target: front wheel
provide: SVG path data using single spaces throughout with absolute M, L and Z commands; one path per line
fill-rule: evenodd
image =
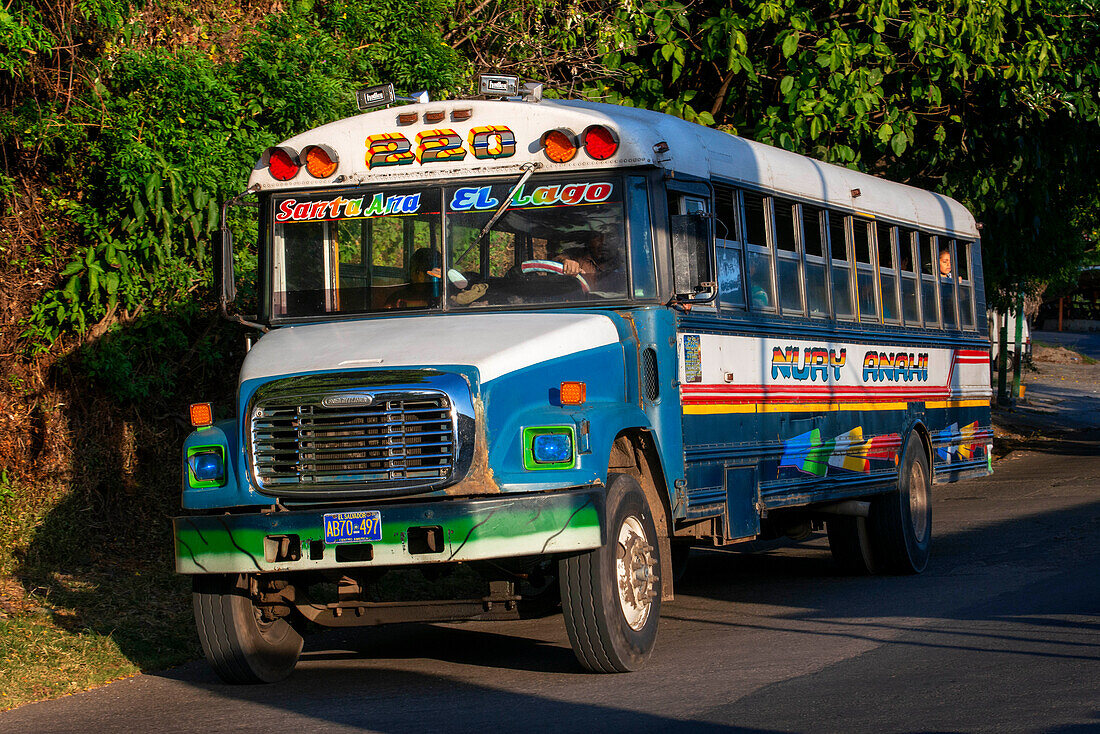
M 303 646 L 303 637 L 284 619 L 266 618 L 264 612 L 254 605 L 249 592 L 249 577 L 245 575 L 203 575 L 193 577 L 193 606 L 198 634 L 207 660 L 221 679 L 228 683 L 271 683 L 287 678 L 294 668 Z
M 629 672 L 641 667 L 649 655 L 655 642 L 660 611 L 662 562 L 656 530 L 648 503 L 638 483 L 629 475 L 611 474 L 605 499 L 608 540 L 605 546 L 559 561 L 559 574 L 563 613 L 571 645 L 581 665 L 594 672 Z

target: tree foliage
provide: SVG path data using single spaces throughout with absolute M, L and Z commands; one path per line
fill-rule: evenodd
M 1094 50 L 1100 43 L 1096 0 L 1038 0 L 825 2 L 804 0 L 656 2 L 583 0 L 562 5 L 535 0 L 464 3 L 450 34 L 460 50 L 480 59 L 550 80 L 558 87 L 596 99 L 660 110 L 814 157 L 946 193 L 964 201 L 985 225 L 986 271 L 993 297 L 1049 281 L 1082 260 L 1100 213 L 1097 157 L 1100 153 L 1100 67 Z M 519 32 L 505 32 L 511 22 Z
M 10 73 L 0 86 L 7 103 L 0 117 L 0 133 L 9 165 L 2 175 L 10 193 L 13 176 L 29 176 L 41 184 L 46 204 L 76 226 L 79 238 L 50 249 L 49 264 L 56 265 L 61 251 L 57 286 L 43 293 L 26 322 L 28 336 L 42 349 L 68 330 L 82 335 L 94 324 L 108 325 L 115 317 L 178 302 L 205 281 L 209 240 L 217 224 L 220 202 L 243 189 L 248 172 L 264 148 L 299 131 L 354 113 L 354 89 L 385 79 L 409 87 L 445 90 L 456 86 L 465 66 L 440 37 L 446 2 L 299 2 L 282 11 L 248 16 L 232 6 L 209 5 L 204 13 L 157 1 L 141 9 L 125 0 L 88 0 L 65 8 L 18 1 L 0 15 L 0 68 Z M 181 44 L 161 28 L 178 26 L 193 29 Z

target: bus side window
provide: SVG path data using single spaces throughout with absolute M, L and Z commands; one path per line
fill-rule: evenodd
M 767 231 L 766 198 L 751 192 L 743 192 L 744 215 L 749 276 L 750 303 L 753 310 L 774 312 L 777 308 L 772 274 L 772 254 L 768 244 Z
M 940 324 L 939 314 L 940 301 L 937 294 L 938 249 L 936 245 L 936 238 L 922 231 L 918 237 L 921 262 L 922 301 L 923 313 L 925 325 L 934 327 Z
M 639 176 L 632 176 L 627 180 L 629 240 L 634 294 L 635 298 L 656 298 L 656 278 L 646 179 Z
M 889 323 L 900 323 L 898 304 L 897 268 L 894 245 L 892 239 L 893 232 L 897 229 L 879 222 L 876 226 L 876 233 L 880 289 L 883 320 Z
M 955 288 L 956 264 L 954 242 L 945 238 L 939 238 L 938 270 L 942 320 L 945 328 L 958 329 L 958 323 L 956 319 L 956 292 Z
M 899 228 L 897 232 L 898 239 L 899 265 L 901 280 L 902 313 L 906 324 L 920 326 L 921 320 L 919 290 L 919 260 L 914 256 L 915 248 L 913 240 L 914 231 L 909 229 Z
M 742 309 L 745 307 L 741 244 L 743 240 L 738 217 L 739 199 L 737 190 L 723 187 L 715 187 L 715 206 L 716 224 L 715 233 L 717 249 L 717 276 L 719 291 L 719 303 L 722 308 Z
M 877 304 L 875 277 L 871 254 L 871 248 L 870 233 L 873 223 L 864 219 L 852 218 L 853 246 L 857 272 L 856 274 L 860 321 L 880 322 Z
M 804 271 L 806 295 L 809 316 L 819 318 L 829 318 L 827 264 L 822 216 L 824 212 L 821 208 L 803 203 L 801 207 L 801 230 L 803 238 L 805 267 Z
M 852 295 L 852 274 L 845 233 L 845 216 L 835 211 L 829 211 L 827 228 L 831 258 L 832 299 L 835 318 L 850 320 L 855 318 Z
M 973 329 L 975 325 L 974 310 L 973 279 L 971 273 L 971 265 L 972 247 L 971 243 L 957 242 L 956 249 L 958 281 L 959 309 L 960 326 L 965 329 Z
M 773 199 L 774 240 L 776 247 L 776 275 L 778 296 L 781 309 L 784 314 L 804 315 L 801 276 L 801 261 L 796 226 L 797 205 L 790 200 Z

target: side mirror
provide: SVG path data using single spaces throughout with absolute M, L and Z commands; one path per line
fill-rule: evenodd
M 236 292 L 234 270 L 232 234 L 228 227 L 223 225 L 220 229 L 214 252 L 214 288 L 219 300 L 219 306 L 224 310 L 227 305 L 235 300 Z
M 718 293 L 713 273 L 712 253 L 709 217 L 701 212 L 670 216 L 670 235 L 672 247 L 674 278 L 674 291 L 677 299 L 688 302 L 703 303 L 713 300 Z

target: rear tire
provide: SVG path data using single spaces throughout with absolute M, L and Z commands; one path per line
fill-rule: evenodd
M 914 574 L 922 572 L 926 568 L 930 555 L 932 518 L 931 509 L 931 474 L 928 456 L 920 436 L 911 431 L 903 453 L 897 491 L 877 498 L 872 504 L 868 524 L 875 552 L 880 557 L 886 570 L 901 574 Z
M 633 477 L 613 473 L 609 478 L 606 500 L 607 541 L 604 546 L 560 561 L 559 570 L 563 614 L 571 646 L 580 663 L 590 671 L 604 673 L 633 671 L 641 668 L 655 644 L 661 603 L 661 576 L 664 572 L 656 528 L 643 491 Z
M 264 620 L 249 595 L 249 577 L 245 575 L 202 575 L 193 577 L 193 606 L 198 634 L 206 657 L 213 669 L 222 680 L 230 684 L 271 683 L 287 678 L 294 668 L 303 646 L 302 636 L 284 619 Z
M 931 539 L 931 477 L 927 453 L 919 436 L 914 432 L 909 435 L 902 458 L 897 490 L 871 498 L 869 517 L 841 516 L 830 518 L 827 522 L 830 549 L 837 564 L 845 573 L 860 575 L 888 572 L 914 574 L 923 571 L 929 559 Z

